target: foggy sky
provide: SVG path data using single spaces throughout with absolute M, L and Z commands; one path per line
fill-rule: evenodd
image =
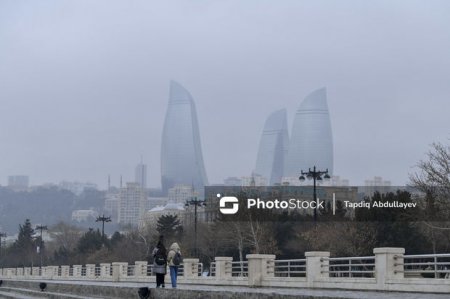
M 254 169 L 259 140 L 266 117 L 276 109 L 287 108 L 290 134 L 294 114 L 304 97 L 317 88 L 326 86 L 334 140 L 334 172 L 356 185 L 377 174 L 398 185 L 405 184 L 416 163 L 424 157 L 432 141 L 450 143 L 450 1 L 316 1 L 117 1 L 107 0 L 85 1 L 32 1 L 0 0 L 0 185 L 6 185 L 8 175 L 29 174 L 31 185 L 64 180 L 93 182 L 104 188 L 110 173 L 113 186 L 118 184 L 121 173 L 125 182 L 134 180 L 134 168 L 142 155 L 148 167 L 148 186 L 160 186 L 160 152 L 162 128 L 169 94 L 169 80 L 176 80 L 189 90 L 195 100 L 206 169 L 210 183 L 221 183 L 225 177 L 248 175 Z

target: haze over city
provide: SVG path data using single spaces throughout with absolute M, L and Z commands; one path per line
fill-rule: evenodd
M 450 39 L 448 34 L 450 5 L 449 1 L 378 1 L 374 3 L 359 1 L 245 1 L 160 2 L 82 1 L 1 1 L 0 6 L 0 123 L 1 157 L 0 184 L 4 186 L 8 175 L 28 174 L 32 185 L 64 180 L 91 181 L 105 189 L 109 173 L 112 184 L 118 186 L 120 174 L 126 182 L 134 179 L 133 171 L 141 156 L 148 167 L 148 186 L 160 187 L 160 160 L 161 136 L 169 94 L 169 80 L 174 79 L 187 88 L 195 100 L 206 172 L 210 183 L 222 183 L 225 177 L 249 175 L 254 170 L 259 141 L 266 117 L 276 109 L 287 108 L 289 134 L 295 112 L 304 98 L 315 89 L 326 86 L 334 143 L 334 173 L 356 185 L 377 174 L 397 185 L 406 184 L 416 162 L 424 158 L 431 142 L 449 142 L 450 84 Z

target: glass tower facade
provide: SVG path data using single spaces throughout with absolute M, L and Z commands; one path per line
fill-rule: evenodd
M 310 168 L 316 166 L 318 170 L 323 170 L 328 169 L 330 176 L 333 174 L 333 142 L 331 125 L 327 102 L 327 94 L 325 88 L 321 88 L 308 95 L 301 104 L 296 113 L 292 129 L 288 153 L 285 165 L 285 177 L 292 177 L 299 176 L 301 170 L 306 171 Z
M 163 129 L 161 148 L 161 171 L 162 187 L 164 194 L 167 194 L 168 189 L 181 184 L 193 186 L 198 192 L 203 192 L 203 187 L 208 184 L 202 153 L 198 122 L 197 118 L 195 105 L 191 94 L 182 86 L 178 82 L 170 81 L 170 92 L 168 106 Z
M 285 108 L 272 113 L 266 120 L 260 141 L 255 168 L 253 174 L 261 176 L 267 179 L 267 182 L 271 185 L 280 183 L 284 172 L 285 157 L 287 156 L 289 140 L 287 126 L 287 114 Z

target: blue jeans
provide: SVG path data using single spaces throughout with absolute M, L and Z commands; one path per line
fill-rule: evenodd
M 178 266 L 171 266 L 169 267 L 170 269 L 170 274 L 172 286 L 174 288 L 176 288 L 177 284 L 177 280 Z

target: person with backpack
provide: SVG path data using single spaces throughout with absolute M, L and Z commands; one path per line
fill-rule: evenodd
M 164 242 L 163 236 L 160 236 L 157 246 L 154 249 L 152 253 L 153 257 L 153 271 L 156 275 L 156 287 L 159 288 L 160 286 L 164 288 L 165 286 L 164 280 L 165 278 L 167 263 L 167 251 L 164 245 L 163 240 Z
M 170 247 L 168 255 L 168 261 L 169 265 L 172 288 L 176 288 L 177 286 L 177 280 L 178 268 L 182 261 L 181 253 L 179 245 L 175 241 Z

